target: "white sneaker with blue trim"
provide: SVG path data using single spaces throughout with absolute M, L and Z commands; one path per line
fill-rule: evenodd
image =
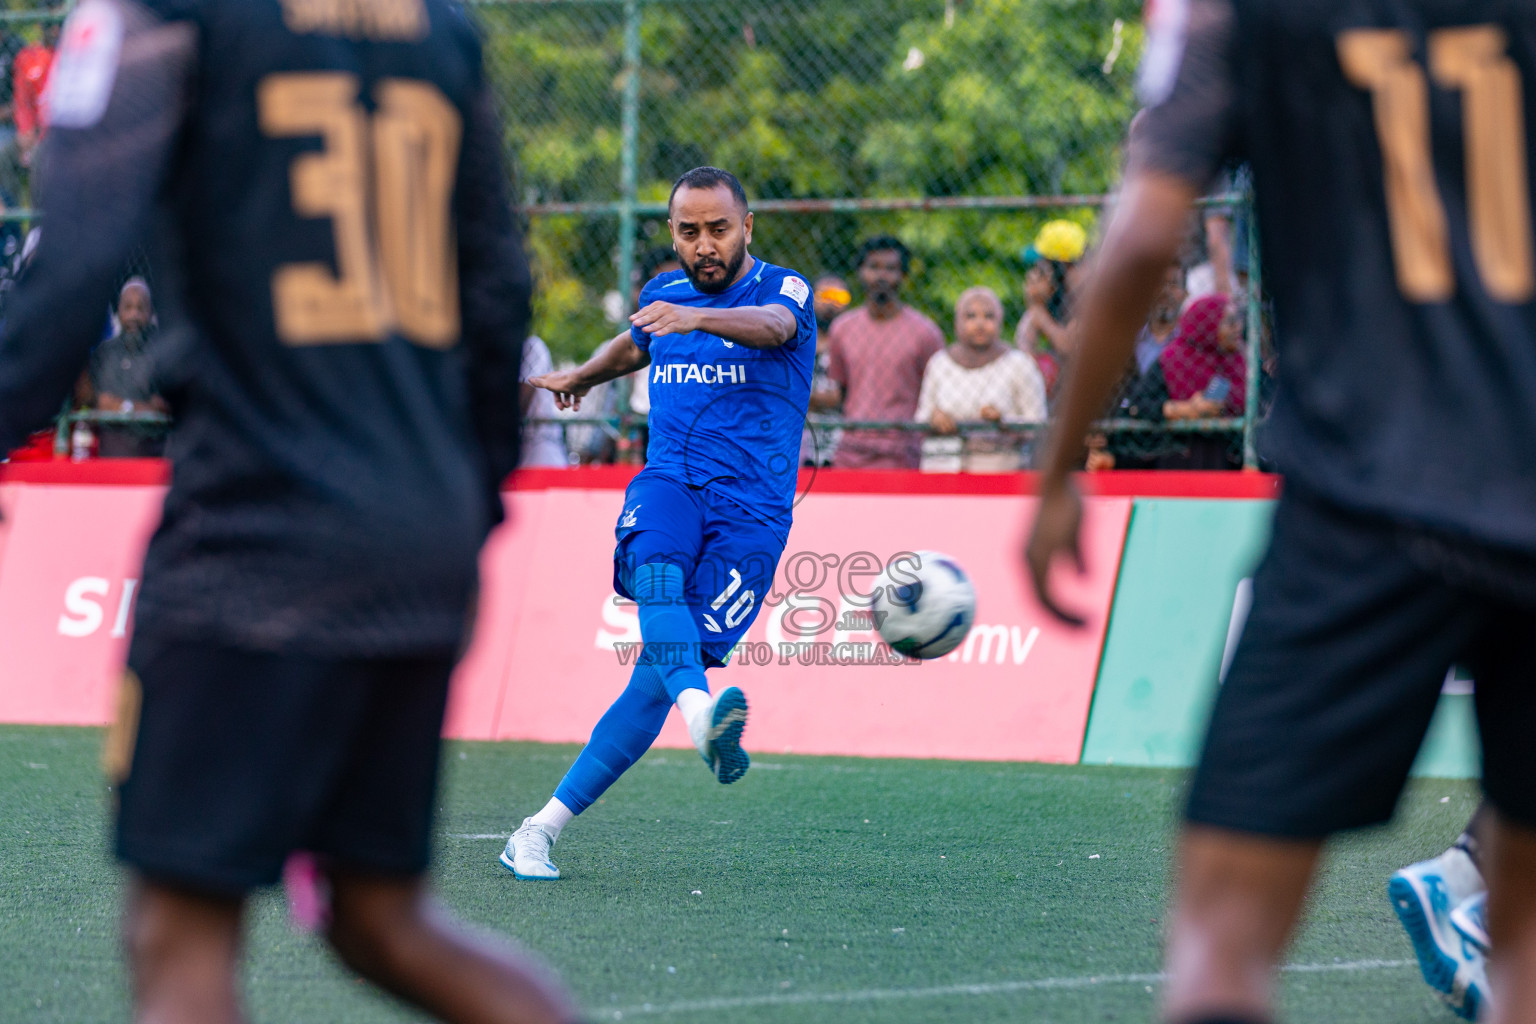
M 525 818 L 520 827 L 512 834 L 499 858 L 500 863 L 520 880 L 556 880 L 560 878 L 559 869 L 550 861 L 550 853 L 554 838 L 545 828 L 534 823 L 532 818 Z
M 1438 857 L 1403 868 L 1393 875 L 1387 888 L 1390 900 L 1412 943 L 1425 981 L 1437 991 L 1457 1015 L 1474 1021 L 1485 1011 L 1488 995 L 1483 953 L 1455 929 L 1450 918 L 1456 907 L 1485 888 L 1481 877 L 1467 853 L 1454 847 Z
M 721 784 L 730 784 L 740 779 L 750 767 L 750 757 L 741 746 L 741 737 L 747 721 L 747 701 L 741 690 L 734 686 L 726 688 L 713 698 L 708 715 L 698 715 L 696 723 L 690 723 L 691 736 L 702 758 Z
M 1486 957 L 1491 947 L 1487 926 L 1487 894 L 1485 890 L 1470 897 L 1455 907 L 1450 916 L 1451 924 L 1462 937 L 1469 941 Z

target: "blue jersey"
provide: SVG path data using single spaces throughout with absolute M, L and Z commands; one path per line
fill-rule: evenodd
M 809 282 L 796 272 L 756 259 L 741 280 L 721 294 L 705 294 L 695 289 L 682 269 L 653 278 L 640 293 L 640 308 L 659 300 L 692 307 L 727 308 L 780 304 L 796 317 L 796 336 L 777 348 L 754 349 L 705 332 L 652 336 L 632 327 L 633 341 L 651 356 L 648 471 L 660 472 L 733 502 L 787 538 L 795 492 L 801 438 L 808 404 L 815 355 L 817 327 Z

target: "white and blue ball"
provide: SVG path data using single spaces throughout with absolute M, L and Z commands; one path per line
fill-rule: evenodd
M 876 581 L 872 610 L 879 634 L 892 649 L 910 657 L 925 659 L 938 658 L 954 650 L 964 639 L 974 620 L 976 604 L 975 588 L 970 578 L 952 557 L 935 551 L 921 551 L 894 558 Z

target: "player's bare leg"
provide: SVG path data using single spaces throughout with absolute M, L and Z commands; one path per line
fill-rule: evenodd
M 1174 1024 L 1217 1018 L 1266 1021 L 1272 1017 L 1274 973 L 1300 914 L 1321 849 L 1321 842 L 1281 840 L 1201 826 L 1187 826 L 1182 839 L 1178 862 L 1179 875 L 1166 952 L 1166 965 L 1170 976 L 1165 993 L 1164 1018 Z
M 331 924 L 327 937 L 344 963 L 387 991 L 452 1024 L 568 1024 L 576 1016 L 550 976 L 497 939 L 471 931 L 431 898 L 422 879 L 383 879 L 332 871 Z
M 1482 860 L 1489 882 L 1489 929 L 1491 941 L 1489 971 L 1494 993 L 1492 1021 L 1502 1024 L 1525 1024 L 1536 1021 L 1536 832 L 1513 824 L 1495 812 L 1485 814 L 1479 833 Z
M 131 976 L 135 1020 L 141 1024 L 237 1024 L 242 1020 L 236 984 L 244 904 L 242 899 L 201 895 L 136 878 L 131 883 L 123 925 L 123 935 Z

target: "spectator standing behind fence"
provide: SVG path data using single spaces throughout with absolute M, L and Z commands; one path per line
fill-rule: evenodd
M 1144 375 L 1150 371 L 1172 339 L 1177 328 L 1187 295 L 1184 283 L 1184 271 L 1180 264 L 1174 263 L 1167 269 L 1163 288 L 1145 326 L 1137 336 L 1135 344 L 1136 373 Z
M 41 42 L 30 43 L 18 52 L 13 63 L 13 93 L 14 117 L 22 166 L 30 166 L 33 154 L 46 129 L 46 112 L 43 107 L 42 98 L 50 77 L 54 55 L 59 36 L 59 28 L 56 23 L 43 26 Z
M 591 424 L 575 424 L 565 428 L 565 440 L 577 463 L 584 465 L 619 463 L 644 463 L 648 442 L 648 426 L 641 424 L 634 427 L 634 436 L 621 438 L 613 430 Z M 556 416 L 563 419 L 575 417 L 600 417 L 616 425 L 620 418 L 620 388 L 627 382 L 629 412 L 648 416 L 650 410 L 649 391 L 649 367 L 618 379 L 593 386 L 584 397 L 579 411 L 572 408 L 556 408 Z M 659 274 L 682 268 L 674 249 L 656 246 L 642 254 L 632 275 L 628 309 L 636 311 L 642 287 Z M 577 362 L 566 360 L 557 368 L 561 371 L 575 369 Z M 608 343 L 606 339 L 594 349 L 594 353 Z
M 117 330 L 93 352 L 88 371 L 95 410 L 110 412 L 169 412 L 169 407 L 160 393 L 160 372 L 154 340 L 155 317 L 151 289 L 142 277 L 133 277 L 121 287 L 116 308 Z M 164 454 L 165 438 L 161 425 L 101 424 L 97 428 L 98 454 L 102 457 L 158 457 Z
M 552 422 L 535 423 L 531 420 L 549 420 L 555 417 L 556 409 L 553 393 L 527 384 L 528 379 L 553 372 L 554 368 L 550 352 L 545 342 L 536 335 L 529 335 L 524 343 L 519 376 L 521 412 L 525 420 L 522 437 L 522 451 L 518 465 L 525 467 L 568 467 L 569 459 L 560 425 Z
M 877 235 L 862 242 L 858 253 L 857 274 L 865 295 L 865 303 L 838 316 L 832 323 L 828 368 L 832 388 L 812 396 L 811 409 L 820 410 L 841 406 L 844 421 L 912 421 L 927 361 L 945 346 L 943 333 L 932 320 L 901 302 L 898 296 L 910 270 L 910 251 L 897 237 Z M 837 468 L 915 469 L 919 463 L 920 438 L 917 434 L 888 430 L 868 431 L 845 428 L 831 463 Z
M 827 274 L 817 278 L 813 285 L 814 307 L 818 325 L 816 362 L 813 371 L 812 394 L 834 392 L 835 384 L 829 375 L 831 326 L 834 319 L 846 310 L 851 303 L 851 294 L 845 280 L 839 276 Z M 820 424 L 813 426 L 808 423 L 803 433 L 800 457 L 801 465 L 830 466 L 842 431 L 834 426 Z
M 1055 219 L 1042 227 L 1033 244 L 1025 249 L 1023 256 L 1027 268 L 1024 284 L 1026 311 L 1015 332 L 1014 343 L 1019 350 L 1034 359 L 1042 374 L 1049 395 L 1054 393 L 1064 359 L 1069 353 L 1070 299 L 1069 276 L 1073 267 L 1082 259 L 1086 248 L 1086 232 L 1081 226 L 1069 221 Z
M 644 285 L 661 274 L 681 269 L 682 265 L 674 249 L 667 247 L 655 247 L 645 255 L 633 284 L 630 309 L 638 311 L 640 293 Z M 651 407 L 649 393 L 649 367 L 628 375 L 630 389 L 628 400 L 630 413 L 648 417 Z M 635 427 L 636 436 L 621 462 L 644 463 L 649 440 L 649 424 L 642 424 Z M 616 390 L 612 393 L 612 415 L 618 415 L 618 394 Z
M 1218 294 L 1236 295 L 1233 267 L 1234 249 L 1234 213 L 1230 208 L 1214 205 L 1205 209 L 1199 219 L 1200 236 L 1196 240 L 1202 242 L 1203 258 L 1190 267 L 1186 280 L 1187 292 L 1193 299 Z M 1225 179 L 1206 199 L 1213 200 L 1226 194 L 1229 190 Z
M 1003 306 L 993 289 L 975 286 L 961 294 L 955 305 L 955 344 L 931 356 L 923 378 L 915 419 L 928 425 L 937 436 L 922 441 L 922 470 L 932 472 L 1000 473 L 1017 471 L 1022 463 L 1020 438 L 999 431 L 958 435 L 958 424 L 971 422 L 1043 424 L 1047 417 L 1045 386 L 1035 361 L 1001 342 Z
M 1167 268 L 1163 288 L 1146 324 L 1137 335 L 1133 356 L 1108 414 L 1110 418 L 1162 423 L 1169 393 L 1159 359 L 1175 336 L 1186 297 L 1183 265 L 1176 261 Z M 1153 469 L 1168 450 L 1166 438 L 1161 435 L 1127 433 L 1112 437 L 1096 434 L 1090 437 L 1085 469 L 1092 471 L 1119 469 Z
M 1212 294 L 1226 294 L 1239 301 L 1246 295 L 1248 279 L 1248 233 L 1247 216 L 1241 203 L 1234 205 L 1211 205 L 1199 215 L 1199 227 L 1204 231 L 1196 233 L 1196 241 L 1203 241 L 1204 257 L 1189 268 L 1186 283 L 1189 297 L 1197 298 Z M 1249 167 L 1242 165 L 1222 173 L 1206 199 L 1212 201 L 1229 195 L 1244 196 L 1251 184 Z
M 1246 359 L 1243 350 L 1243 327 L 1240 308 L 1223 295 L 1210 295 L 1194 300 L 1182 314 L 1174 337 L 1157 359 L 1167 396 L 1162 406 L 1164 421 L 1187 421 L 1242 415 L 1246 407 Z M 1241 463 L 1228 432 L 1210 434 L 1192 434 L 1178 452 L 1158 459 L 1160 469 L 1239 469 Z

